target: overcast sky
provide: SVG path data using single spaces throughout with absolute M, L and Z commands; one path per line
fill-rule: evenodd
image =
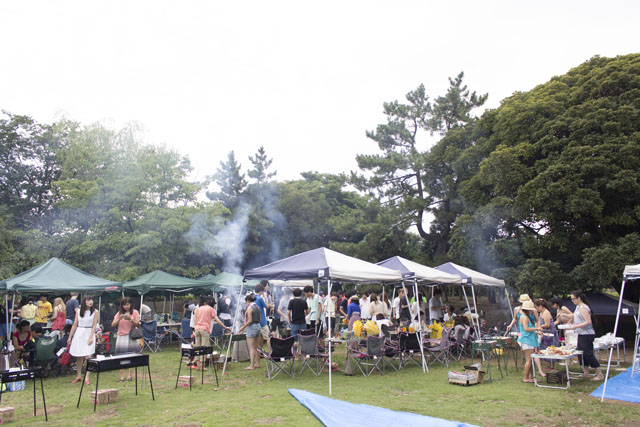
M 346 1 L 107 1 L 13 1 L 0 2 L 0 38 L 2 42 L 0 77 L 0 109 L 50 122 L 63 116 L 86 123 L 100 121 L 116 128 L 131 120 L 144 125 L 146 142 L 168 145 L 191 158 L 199 178 L 212 173 L 232 149 L 246 169 L 249 165 L 247 157 L 262 145 L 273 159 L 278 179 L 297 179 L 301 171 L 339 172 L 356 170 L 355 154 L 376 152 L 376 145 L 364 135 L 384 121 L 382 102 L 399 99 L 423 82 L 432 98 L 444 93 L 448 78 L 463 70 L 470 89 L 489 94 L 488 107 L 493 108 L 515 91 L 526 91 L 586 61 L 594 55 L 611 56 L 640 52 L 640 2 L 634 1 Z

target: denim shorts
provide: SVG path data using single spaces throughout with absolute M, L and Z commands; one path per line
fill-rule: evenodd
M 261 332 L 261 328 L 259 323 L 252 323 L 247 327 L 246 332 L 246 336 L 249 338 L 254 338 L 258 336 Z

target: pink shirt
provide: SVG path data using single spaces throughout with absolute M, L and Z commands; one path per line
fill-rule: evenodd
M 117 325 L 118 330 L 117 335 L 128 335 L 133 327 L 133 323 L 130 321 L 122 318 Z M 140 322 L 140 316 L 138 311 L 134 309 L 132 315 L 129 315 L 136 321 Z M 114 319 L 117 320 L 121 317 L 123 317 L 119 311 L 116 315 Z
M 215 316 L 216 318 L 216 311 L 211 307 L 207 305 L 199 306 L 196 311 L 195 330 L 207 330 L 211 334 L 212 326 L 211 322 Z

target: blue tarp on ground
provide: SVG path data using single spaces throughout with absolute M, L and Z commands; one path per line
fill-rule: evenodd
M 362 404 L 356 404 L 334 399 L 297 389 L 288 389 L 292 396 L 308 409 L 327 427 L 347 425 L 357 427 L 386 427 L 400 424 L 404 427 L 421 426 L 444 427 L 476 427 L 469 424 L 452 421 L 406 412 L 399 412 L 384 408 Z
M 630 368 L 607 381 L 607 385 L 605 399 L 611 399 L 636 403 L 640 403 L 640 376 L 638 373 L 631 379 L 631 366 Z M 590 396 L 600 399 L 602 396 L 602 391 L 605 384 L 601 384 L 596 390 L 592 392 Z

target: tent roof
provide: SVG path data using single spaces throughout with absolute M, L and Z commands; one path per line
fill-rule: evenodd
M 473 283 L 471 284 L 493 287 L 505 287 L 505 283 L 504 280 L 498 279 L 465 267 L 449 262 L 434 268 L 438 270 L 457 275 L 463 279 L 467 279 L 467 281 Z
M 625 266 L 624 271 L 624 277 L 627 279 L 635 279 L 640 278 L 640 264 L 636 265 L 631 265 Z
M 245 271 L 244 279 L 293 280 L 327 278 L 357 283 L 371 283 L 397 281 L 402 279 L 402 275 L 399 271 L 393 270 L 355 258 L 322 247 L 305 252 L 259 267 Z
M 123 283 L 124 290 L 130 290 L 135 291 L 142 295 L 154 290 L 174 292 L 184 292 L 193 289 L 211 288 L 213 285 L 212 281 L 192 279 L 175 275 L 159 270 L 155 270 L 130 281 Z
M 618 299 L 600 292 L 584 292 L 592 308 L 594 315 L 605 315 L 616 316 L 618 307 L 619 300 Z M 620 316 L 634 316 L 634 308 L 628 304 L 622 303 Z M 570 310 L 575 311 L 575 306 L 569 298 L 566 298 L 561 299 L 562 305 L 567 306 Z
M 97 277 L 76 268 L 55 257 L 42 264 L 11 278 L 0 281 L 0 288 L 5 291 L 12 292 L 69 292 L 74 291 L 83 292 L 113 290 L 117 290 L 121 288 L 121 284 Z
M 461 277 L 457 275 L 447 273 L 406 259 L 398 256 L 396 256 L 380 262 L 376 264 L 395 270 L 400 271 L 404 276 L 409 275 L 419 280 L 434 283 L 461 284 Z

